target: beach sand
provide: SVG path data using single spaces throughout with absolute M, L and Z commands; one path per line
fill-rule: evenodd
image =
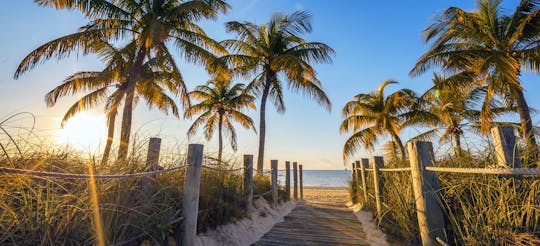
M 344 204 L 349 200 L 348 192 L 346 188 L 336 187 L 304 187 L 303 191 L 304 195 L 304 200 L 309 201 L 333 202 L 340 202 Z

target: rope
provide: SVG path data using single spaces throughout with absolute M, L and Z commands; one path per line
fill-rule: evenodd
M 379 171 L 384 172 L 394 172 L 409 171 L 411 170 L 410 166 L 409 168 L 383 168 L 379 169 Z
M 440 167 L 425 167 L 425 170 L 435 172 L 455 173 L 478 174 L 483 174 L 506 175 L 540 175 L 540 168 L 509 168 L 499 169 L 477 168 L 462 168 Z
M 92 177 L 96 179 L 120 179 L 124 178 L 135 177 L 148 176 L 161 173 L 178 170 L 188 167 L 190 165 L 182 165 L 184 166 L 175 167 L 167 169 L 159 170 L 137 173 L 126 174 L 114 175 L 98 175 L 80 174 L 68 173 L 50 172 L 46 172 L 30 170 L 18 169 L 14 168 L 0 167 L 0 173 L 7 173 L 23 175 L 39 177 L 48 177 L 64 179 L 88 179 Z
M 202 169 L 203 168 L 216 171 L 227 172 L 233 172 L 242 170 L 245 168 L 229 169 L 231 170 L 227 169 L 221 169 L 205 165 L 202 165 Z

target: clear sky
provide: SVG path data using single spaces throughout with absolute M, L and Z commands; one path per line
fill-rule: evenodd
M 390 89 L 408 87 L 420 92 L 429 87 L 431 72 L 415 79 L 409 78 L 408 73 L 417 59 L 427 48 L 422 41 L 421 31 L 432 22 L 434 17 L 450 6 L 456 6 L 466 9 L 474 9 L 475 1 L 454 0 L 436 1 L 429 0 L 398 1 L 258 0 L 234 0 L 229 2 L 232 6 L 232 11 L 216 20 L 200 23 L 212 38 L 219 40 L 234 37 L 224 31 L 224 22 L 232 20 L 266 22 L 273 11 L 291 12 L 297 10 L 309 10 L 313 15 L 313 33 L 307 36 L 308 40 L 325 42 L 335 49 L 337 54 L 333 64 L 315 66 L 323 85 L 333 104 L 331 113 L 326 112 L 315 103 L 304 97 L 286 92 L 285 99 L 287 110 L 285 114 L 277 114 L 271 106 L 267 116 L 267 145 L 265 166 L 269 166 L 270 159 L 299 161 L 308 169 L 343 169 L 342 146 L 347 136 L 339 136 L 338 127 L 342 119 L 340 113 L 341 108 L 353 95 L 374 90 L 381 81 L 391 78 L 401 82 Z M 37 115 L 37 129 L 59 129 L 59 119 L 76 98 L 66 98 L 54 108 L 46 108 L 43 99 L 45 93 L 56 86 L 67 76 L 78 71 L 101 70 L 102 64 L 93 56 L 74 55 L 59 62 L 51 60 L 26 73 L 17 80 L 13 80 L 13 73 L 24 56 L 40 45 L 57 37 L 74 32 L 87 21 L 77 12 L 59 11 L 38 6 L 32 1 L 6 0 L 0 9 L 0 91 L 0 119 L 14 112 L 28 111 Z M 166 116 L 156 111 L 148 111 L 145 103 L 140 103 L 134 115 L 134 129 L 141 136 L 161 136 L 166 146 L 188 143 L 185 135 L 191 121 Z M 180 57 L 177 61 L 189 89 L 206 81 L 208 76 L 202 68 L 184 63 Z M 540 108 L 540 97 L 536 96 L 540 87 L 538 74 L 525 74 L 522 78 L 526 90 L 525 94 L 531 107 Z M 257 154 L 257 134 L 237 128 L 239 132 L 238 141 L 239 147 L 236 155 Z M 190 139 L 194 142 L 203 143 L 209 152 L 217 149 L 215 141 L 208 143 L 201 137 Z M 512 12 L 518 0 L 505 0 L 502 5 Z M 249 112 L 257 124 L 259 115 L 255 112 Z M 99 135 L 97 130 L 88 129 L 94 136 Z M 225 153 L 234 154 L 226 144 Z M 357 156 L 365 156 L 367 152 L 359 151 Z M 403 135 L 406 140 L 414 129 Z M 93 114 L 102 112 L 100 106 Z

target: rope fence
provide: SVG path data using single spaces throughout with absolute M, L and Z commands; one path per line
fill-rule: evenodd
M 0 167 L 0 173 L 6 173 L 22 175 L 38 177 L 47 177 L 63 179 L 88 179 L 92 178 L 99 179 L 121 179 L 125 178 L 138 177 L 149 176 L 162 173 L 179 170 L 187 167 L 190 165 L 182 165 L 182 166 L 165 169 L 159 170 L 136 173 L 126 174 L 120 174 L 116 175 L 112 174 L 104 175 L 77 174 L 71 173 L 49 172 L 31 170 L 12 168 L 4 167 Z
M 218 171 L 223 172 L 234 172 L 242 170 L 244 170 L 243 166 L 242 168 L 232 169 L 222 169 L 206 165 L 202 165 L 202 169 L 203 168 L 210 170 Z
M 444 214 L 439 200 L 441 183 L 437 173 L 480 175 L 503 175 L 499 178 L 506 176 L 528 176 L 540 177 L 540 168 L 522 168 L 521 159 L 516 148 L 516 142 L 514 131 L 511 127 L 495 127 L 491 130 L 497 165 L 493 168 L 434 167 L 437 163 L 431 142 L 423 141 L 411 141 L 407 143 L 410 167 L 398 168 L 385 168 L 383 156 L 375 156 L 355 161 L 352 165 L 352 185 L 357 186 L 356 192 L 363 195 L 354 197 L 368 205 L 370 199 L 375 199 L 376 218 L 380 224 L 384 215 L 384 209 L 387 205 L 383 201 L 385 179 L 380 172 L 410 172 L 416 211 L 425 211 L 417 214 L 418 225 L 423 245 L 448 245 L 448 239 L 445 233 Z M 374 193 L 368 192 L 367 181 L 372 182 Z
M 462 168 L 442 167 L 438 167 L 426 166 L 424 169 L 428 171 L 435 172 L 453 173 L 474 174 L 483 174 L 488 175 L 486 174 L 499 175 L 540 175 L 540 168 L 503 168 L 499 169 L 481 168 Z
M 49 171 L 43 171 L 6 167 L 0 167 L 0 174 L 9 174 L 33 177 L 42 177 L 71 180 L 106 179 L 121 179 L 152 176 L 163 173 L 186 169 L 182 179 L 183 185 L 182 198 L 182 207 L 176 218 L 165 218 L 165 222 L 170 225 L 181 223 L 180 230 L 182 232 L 181 245 L 193 245 L 196 237 L 198 218 L 206 213 L 238 204 L 244 204 L 239 201 L 245 201 L 246 209 L 253 208 L 253 198 L 259 198 L 271 194 L 274 207 L 278 206 L 278 171 L 283 171 L 290 175 L 290 166 L 288 161 L 285 170 L 277 170 L 277 160 L 271 160 L 272 169 L 261 171 L 265 176 L 271 173 L 271 189 L 260 194 L 253 195 L 253 155 L 244 155 L 243 167 L 238 168 L 209 165 L 211 163 L 204 163 L 203 145 L 197 144 L 189 144 L 185 161 L 186 165 L 164 168 L 159 165 L 159 155 L 161 143 L 161 138 L 150 138 L 147 157 L 144 168 L 151 171 L 121 174 L 104 174 L 72 173 Z M 229 202 L 222 199 L 216 202 L 211 202 L 206 206 L 216 206 L 200 210 L 199 202 L 201 195 L 201 176 L 203 169 L 239 176 L 243 176 L 242 191 L 238 191 L 238 199 Z M 302 165 L 299 165 L 300 169 L 296 170 L 296 162 L 294 162 L 294 182 L 295 200 L 299 200 L 296 196 L 298 182 L 300 193 L 300 201 L 302 198 Z M 114 245 L 122 245 L 131 244 L 135 241 L 145 237 L 153 237 L 147 232 L 143 232 L 126 240 L 111 243 Z M 290 201 L 290 176 L 286 180 L 286 201 Z M 148 182 L 142 182 L 141 191 L 146 192 L 152 184 Z M 0 176 L 0 178 L 10 178 L 10 176 Z M 299 173 L 299 182 L 296 180 Z

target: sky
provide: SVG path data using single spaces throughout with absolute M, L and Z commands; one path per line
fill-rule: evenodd
M 306 97 L 289 91 L 285 93 L 286 112 L 279 115 L 271 105 L 267 111 L 267 133 L 265 159 L 265 167 L 269 167 L 270 159 L 278 159 L 281 165 L 287 160 L 300 162 L 307 169 L 343 169 L 342 148 L 348 135 L 340 135 L 338 130 L 342 117 L 340 113 L 342 106 L 358 93 L 366 93 L 375 89 L 382 80 L 396 79 L 400 84 L 389 87 L 389 91 L 407 87 L 421 93 L 430 86 L 431 70 L 422 76 L 411 78 L 408 74 L 416 61 L 429 47 L 423 43 L 422 30 L 432 23 L 435 17 L 449 7 L 455 6 L 468 10 L 475 8 L 475 1 L 455 0 L 435 1 L 429 0 L 407 1 L 253 0 L 231 0 L 232 11 L 215 19 L 199 23 L 211 38 L 218 40 L 233 38 L 234 34 L 224 32 L 224 23 L 233 20 L 261 23 L 266 22 L 273 12 L 292 12 L 296 10 L 305 10 L 312 13 L 313 33 L 304 36 L 307 40 L 327 43 L 337 52 L 332 64 L 318 64 L 314 66 L 325 90 L 332 102 L 332 111 L 328 112 Z M 61 60 L 51 59 L 14 80 L 13 75 L 19 63 L 29 52 L 48 41 L 74 32 L 88 21 L 77 11 L 60 11 L 38 6 L 33 1 L 5 0 L 0 9 L 0 98 L 0 120 L 16 112 L 31 112 L 37 117 L 36 128 L 51 135 L 54 140 L 66 135 L 66 131 L 59 130 L 61 117 L 78 96 L 62 98 L 55 107 L 47 108 L 43 99 L 45 94 L 69 75 L 81 71 L 98 71 L 104 66 L 95 56 L 76 54 Z M 217 140 L 207 142 L 201 135 L 187 140 L 186 133 L 192 121 L 185 119 L 177 119 L 154 110 L 149 110 L 144 103 L 139 103 L 134 114 L 134 131 L 138 138 L 159 137 L 163 138 L 163 146 L 184 146 L 188 143 L 205 143 L 205 151 L 211 153 L 217 150 Z M 103 147 L 105 136 L 102 106 L 88 113 L 94 117 L 79 119 L 80 124 L 70 130 L 100 142 Z M 258 136 L 252 131 L 243 130 L 238 126 L 238 151 L 234 153 L 229 145 L 225 145 L 225 154 L 231 157 L 257 153 Z M 207 81 L 208 75 L 203 68 L 185 63 L 179 55 L 176 60 L 189 90 Z M 540 97 L 535 96 L 540 87 L 540 80 L 537 74 L 524 73 L 521 80 L 526 88 L 525 95 L 531 108 L 540 108 Z M 511 12 L 517 4 L 517 0 L 505 0 L 502 5 Z M 368 153 L 364 150 L 359 150 L 355 158 L 370 156 L 381 152 Z M 403 134 L 404 140 L 418 132 L 418 129 L 411 129 Z M 248 112 L 258 127 L 258 112 Z M 91 121 L 97 117 L 102 117 L 100 121 Z M 535 124 L 540 119 L 534 115 Z M 173 46 L 172 51 L 179 54 Z

